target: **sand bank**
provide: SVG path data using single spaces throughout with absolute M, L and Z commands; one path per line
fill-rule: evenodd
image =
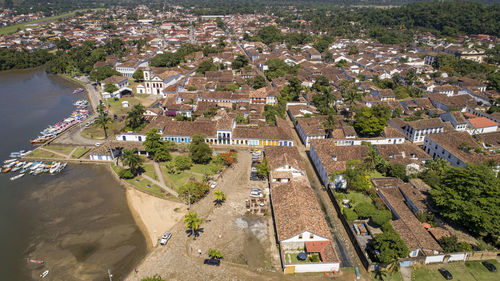
M 142 230 L 147 241 L 148 250 L 157 245 L 158 240 L 165 231 L 169 230 L 184 217 L 187 208 L 185 204 L 175 202 L 158 198 L 141 192 L 127 186 L 126 195 L 128 204 L 132 214 L 138 226 Z

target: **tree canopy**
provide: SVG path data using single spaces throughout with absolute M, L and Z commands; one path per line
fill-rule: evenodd
M 384 129 L 387 125 L 388 121 L 391 116 L 390 109 L 386 106 L 381 104 L 377 104 L 370 108 L 368 107 L 362 107 L 356 111 L 354 127 L 362 136 L 371 137 L 376 137 L 381 135 Z

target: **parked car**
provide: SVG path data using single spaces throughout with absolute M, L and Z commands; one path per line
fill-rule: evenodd
M 438 270 L 443 277 L 447 280 L 452 280 L 453 278 L 452 274 L 447 270 L 443 268 L 439 268 Z
M 251 172 L 257 172 L 257 168 L 255 167 L 251 167 Z
M 250 197 L 259 197 L 257 198 L 263 197 L 262 192 L 255 191 L 251 191 L 250 193 Z
M 98 147 L 102 144 L 98 142 L 94 144 L 96 145 L 94 146 Z
M 259 181 L 260 179 L 257 173 L 258 172 L 251 172 L 250 176 L 250 180 L 255 181 Z
M 160 245 L 165 245 L 171 237 L 172 234 L 168 231 L 166 231 L 163 235 L 160 241 Z
M 481 262 L 483 265 L 484 266 L 491 272 L 496 272 L 497 270 L 496 266 L 489 262 L 485 261 Z
M 220 260 L 216 259 L 205 259 L 204 262 L 204 264 L 208 265 L 219 266 L 220 266 Z
M 259 192 L 262 193 L 262 189 L 260 188 L 251 188 L 251 191 Z
M 230 152 L 232 153 L 236 153 L 239 152 L 235 149 L 230 149 Z
M 216 187 L 217 186 L 217 182 L 212 182 L 210 185 L 210 186 L 212 189 Z

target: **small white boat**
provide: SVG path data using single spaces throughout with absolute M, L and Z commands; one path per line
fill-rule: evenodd
M 54 174 L 57 170 L 58 172 L 59 166 L 60 168 L 60 163 L 58 162 L 57 162 L 53 164 L 50 168 L 49 172 L 52 174 Z
M 25 169 L 29 168 L 32 164 L 33 166 L 33 162 L 29 162 L 25 164 L 25 166 L 24 164 L 22 168 Z
M 44 271 L 40 276 L 40 278 L 44 278 L 48 275 L 50 271 L 48 270 Z
M 18 159 L 7 159 L 9 160 L 4 160 L 3 162 L 4 164 L 8 164 L 14 162 L 18 161 L 16 160 Z
M 9 179 L 12 181 L 18 179 L 24 176 L 26 174 L 22 173 L 21 174 L 14 176 Z
M 61 164 L 57 172 L 62 172 L 60 171 L 64 170 L 67 165 L 67 163 L 62 163 L 64 164 Z

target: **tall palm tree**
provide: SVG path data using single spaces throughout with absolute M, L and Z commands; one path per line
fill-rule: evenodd
M 106 114 L 102 113 L 95 119 L 95 124 L 100 127 L 103 128 L 105 137 L 106 140 L 107 138 L 107 124 L 111 123 L 112 121 Z
M 142 159 L 137 153 L 137 149 L 129 150 L 125 149 L 121 158 L 123 164 L 129 166 L 131 172 L 135 175 L 143 160 Z
M 217 189 L 214 193 L 214 201 L 215 205 L 220 205 L 226 200 L 226 196 L 221 190 Z
M 203 221 L 203 219 L 198 217 L 196 212 L 193 212 L 189 211 L 185 216 L 184 220 L 182 221 L 186 224 L 185 227 L 186 229 L 190 230 L 193 237 L 198 230 Z

